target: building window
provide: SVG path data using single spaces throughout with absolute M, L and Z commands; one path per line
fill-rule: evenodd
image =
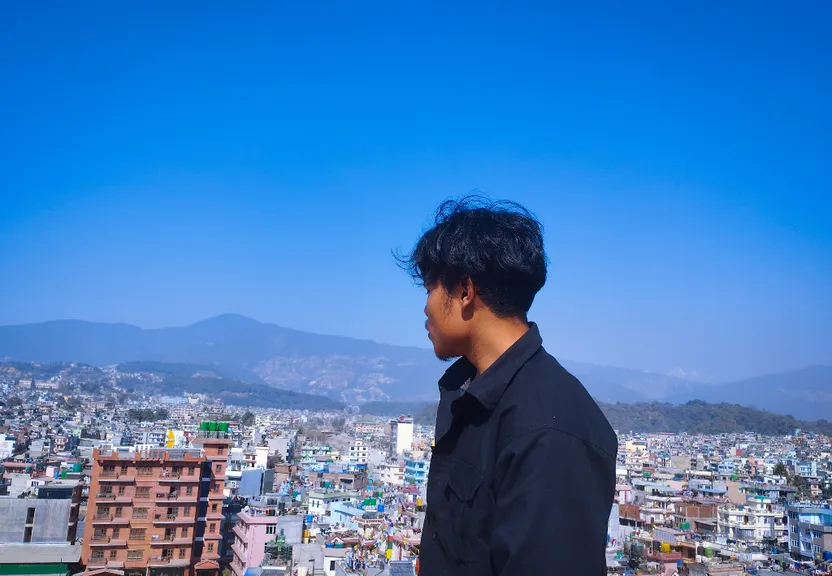
M 24 529 L 24 542 L 29 543 L 27 542 L 31 542 L 32 536 L 32 527 L 27 525 Z
M 215 503 L 214 502 L 211 506 L 211 512 L 213 513 L 217 512 L 217 506 L 219 506 Z
M 214 533 L 216 530 L 216 523 L 213 522 L 209 524 L 209 531 L 210 533 Z
M 119 486 L 118 489 L 118 494 L 119 496 L 123 496 L 125 493 L 125 487 L 123 486 Z
M 111 560 L 116 560 L 117 558 L 117 550 L 111 550 L 109 554 L 110 561 Z
M 120 534 L 120 528 L 116 527 L 117 528 L 113 528 L 112 533 L 112 539 L 118 539 L 118 538 Z
M 193 487 L 191 486 L 187 486 L 186 489 L 186 495 L 190 495 L 189 496 L 193 494 Z
M 150 495 L 150 487 L 145 486 L 141 486 L 136 488 L 136 497 L 139 498 L 148 498 Z
M 266 525 L 266 534 L 269 535 L 275 535 L 276 533 L 276 524 Z
M 192 466 L 188 468 L 188 474 L 189 476 L 193 476 L 195 473 L 195 467 Z
M 335 560 L 331 560 L 330 563 L 329 571 L 332 572 L 336 571 L 335 570 L 335 566 L 336 562 Z
M 133 511 L 132 517 L 135 519 L 143 519 L 147 518 L 147 514 L 148 510 L 147 508 L 134 508 Z
M 209 542 L 207 546 L 207 551 L 210 553 L 214 551 L 214 544 L 213 542 Z
M 126 474 L 128 471 L 128 467 L 126 464 L 122 464 L 120 468 L 121 475 L 122 474 Z
M 225 447 L 220 446 L 219 448 L 218 446 L 218 455 L 224 455 L 225 453 Z
M 142 560 L 143 556 L 143 551 L 141 550 L 128 550 L 127 555 L 127 560 Z
M 122 516 L 123 508 L 124 507 L 119 506 L 115 508 L 115 516 L 116 518 L 120 518 Z
M 186 556 L 186 549 L 184 548 L 180 548 L 178 553 L 179 559 L 184 559 Z
M 26 524 L 33 524 L 34 522 L 35 508 L 30 506 L 27 510 L 27 515 Z
M 129 539 L 132 540 L 144 540 L 146 533 L 146 529 L 142 528 L 130 528 Z
M 181 530 L 181 535 L 183 538 L 188 537 L 189 533 L 189 528 L 187 527 L 183 527 Z
M 187 506 L 183 507 L 183 516 L 190 516 L 191 512 L 191 506 Z

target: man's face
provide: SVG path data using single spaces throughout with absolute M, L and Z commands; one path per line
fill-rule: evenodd
M 467 327 L 462 317 L 462 312 L 460 300 L 446 290 L 441 283 L 437 282 L 426 287 L 427 291 L 427 301 L 424 311 L 427 318 L 425 325 L 428 332 L 428 336 L 433 345 L 435 355 L 441 360 L 446 361 L 464 355 L 467 338 Z

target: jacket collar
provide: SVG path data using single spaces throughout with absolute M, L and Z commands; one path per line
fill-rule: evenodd
M 452 417 L 451 404 L 466 396 L 473 398 L 487 410 L 495 408 L 514 376 L 522 367 L 543 345 L 537 324 L 530 322 L 528 331 L 507 350 L 482 374 L 476 378 L 476 367 L 464 357 L 454 362 L 439 381 L 441 399 L 437 419 L 436 439 L 437 441 L 450 429 Z

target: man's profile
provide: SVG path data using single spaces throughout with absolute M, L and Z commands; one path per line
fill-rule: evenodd
M 605 552 L 608 516 L 614 499 L 617 439 L 605 417 L 580 382 L 544 350 L 538 328 L 526 316 L 548 273 L 541 224 L 521 205 L 470 197 L 440 205 L 434 225 L 421 236 L 411 254 L 399 258 L 400 262 L 427 291 L 426 327 L 436 355 L 443 359 L 458 358 L 439 381 L 440 399 L 427 492 L 427 509 L 420 550 L 420 576 L 519 576 L 527 574 L 600 575 L 606 573 Z

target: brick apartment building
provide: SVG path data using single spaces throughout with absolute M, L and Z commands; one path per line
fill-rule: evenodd
M 87 575 L 140 576 L 218 576 L 222 530 L 225 471 L 231 439 L 227 431 L 201 430 L 191 443 L 197 448 L 185 449 L 156 449 L 140 452 L 94 451 L 85 536 L 81 557 Z

